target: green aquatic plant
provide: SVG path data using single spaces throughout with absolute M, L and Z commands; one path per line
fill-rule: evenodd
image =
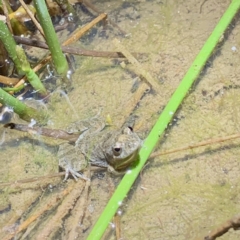
M 29 63 L 27 59 L 23 49 L 19 46 L 16 46 L 16 50 L 17 56 L 21 63 L 21 67 L 23 72 L 25 73 L 28 80 L 35 90 L 36 90 L 41 94 L 45 96 L 46 94 L 47 96 L 47 91 L 37 75 L 31 68 Z
M 41 94 L 45 96 L 46 94 L 47 96 L 47 91 L 36 74 L 35 73 L 31 68 L 29 63 L 23 50 L 20 46 L 17 46 L 15 41 L 12 36 L 9 30 L 2 20 L 1 22 L 0 20 L 0 38 L 4 45 L 9 55 L 13 61 L 17 69 L 19 74 L 26 74 L 27 77 L 30 83 L 33 87 L 36 90 Z
M 55 0 L 59 6 L 63 9 L 67 9 L 65 10 L 70 14 L 71 14 L 69 17 L 73 16 L 71 17 L 73 18 L 77 18 L 77 15 L 75 10 L 72 5 L 67 1 L 69 0 Z
M 31 121 L 29 120 L 33 119 L 43 124 L 47 119 L 47 115 L 43 112 L 30 107 L 25 104 L 6 92 L 2 89 L 0 87 L 0 103 L 1 103 L 8 106 L 12 108 L 14 112 L 18 114 L 20 118 L 21 118 L 26 121 Z
M 53 26 L 46 4 L 44 0 L 34 0 L 34 5 L 36 9 L 37 15 L 38 18 L 43 29 L 47 44 L 52 55 L 53 63 L 58 74 L 63 75 L 67 74 L 68 68 L 68 64 L 66 59 L 61 49 L 61 47 L 58 39 Z
M 217 45 L 219 40 L 238 11 L 240 7 L 240 0 L 233 0 L 208 39 L 194 61 L 186 74 L 164 109 L 159 118 L 146 139 L 145 140 L 143 146 L 140 150 L 139 155 L 139 161 L 135 163 L 133 167 L 125 175 L 112 196 L 92 230 L 89 235 L 87 239 L 92 240 L 101 239 L 102 236 L 109 223 L 119 207 L 121 206 L 122 202 L 127 195 L 132 185 L 138 176 L 140 172 L 144 166 L 151 153 L 173 117 L 178 108 L 194 82 L 198 77 L 206 63 L 208 59 Z
M 4 45 L 4 46 L 15 65 L 19 74 L 22 75 L 24 74 L 21 67 L 21 63 L 18 57 L 17 58 L 16 49 L 16 43 L 11 34 L 5 23 L 2 21 L 0 21 L 0 39 Z

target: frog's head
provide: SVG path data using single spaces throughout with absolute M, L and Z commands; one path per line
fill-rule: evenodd
M 141 147 L 142 141 L 136 133 L 134 133 L 131 127 L 127 127 L 117 134 L 109 141 L 110 145 L 106 141 L 106 146 L 108 146 L 105 153 L 106 155 L 106 159 L 108 163 L 116 172 L 120 172 L 126 169 L 131 163 L 137 159 L 140 147 Z

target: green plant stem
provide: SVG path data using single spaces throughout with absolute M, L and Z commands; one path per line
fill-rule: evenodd
M 26 121 L 31 121 L 29 120 L 34 119 L 42 124 L 46 122 L 47 118 L 46 114 L 43 112 L 38 111 L 33 108 L 29 107 L 22 102 L 12 96 L 0 88 L 0 103 L 1 103 L 8 106 L 13 108 L 13 111 L 19 115 L 19 117 Z
M 61 7 L 62 10 L 66 9 L 69 14 L 72 14 L 72 17 L 76 18 L 77 16 L 76 12 L 72 5 L 67 1 L 69 0 L 56 0 L 57 4 Z
M 7 27 L 3 21 L 0 21 L 0 39 L 4 45 L 10 57 L 13 61 L 16 67 L 19 74 L 21 75 L 25 74 L 24 73 L 21 68 L 21 63 L 17 56 L 16 51 L 16 45 L 15 41 L 12 36 Z
M 16 46 L 16 50 L 17 56 L 19 59 L 21 63 L 21 67 L 22 69 L 26 74 L 26 76 L 28 80 L 35 90 L 37 90 L 41 95 L 45 96 L 47 95 L 47 91 L 37 75 L 31 68 L 24 51 L 21 46 Z
M 140 151 L 139 155 L 140 159 L 130 171 L 123 178 L 118 187 L 109 201 L 95 225 L 89 235 L 87 239 L 90 240 L 95 240 L 100 239 L 112 218 L 126 196 L 131 187 L 148 158 L 153 150 L 159 139 L 162 135 L 182 101 L 192 85 L 199 75 L 209 57 L 218 43 L 224 32 L 228 26 L 239 9 L 240 5 L 240 0 L 233 0 L 215 28 L 186 74 L 176 90 L 162 113 L 146 139 L 143 146 Z
M 17 92 L 23 89 L 24 87 L 24 85 L 20 85 L 19 87 L 3 87 L 2 89 L 7 92 Z
M 52 55 L 53 63 L 56 69 L 57 73 L 61 75 L 65 75 L 68 69 L 68 66 L 67 61 L 63 53 L 62 52 L 59 41 L 56 34 L 49 14 L 48 11 L 46 4 L 44 0 L 34 0 L 34 5 L 36 9 L 37 15 L 38 18 L 43 29 L 45 35 L 46 41 L 48 45 Z
M 30 70 L 26 72 L 26 75 L 28 80 L 34 89 L 35 89 L 41 94 L 44 96 L 48 95 L 47 94 L 47 91 L 37 75 L 31 68 Z

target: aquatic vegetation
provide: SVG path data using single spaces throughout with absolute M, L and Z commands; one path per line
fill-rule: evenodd
M 36 9 L 37 15 L 43 29 L 45 38 L 51 52 L 54 65 L 58 74 L 62 75 L 66 74 L 68 70 L 68 66 L 67 61 L 65 57 L 62 52 L 59 41 L 56 35 L 51 19 L 49 14 L 44 0 L 34 0 L 34 5 Z
M 0 39 L 4 45 L 10 57 L 13 61 L 20 75 L 24 74 L 24 72 L 22 71 L 20 59 L 17 57 L 16 48 L 16 44 L 12 36 L 12 35 L 7 27 L 3 21 L 0 21 Z
M 23 50 L 20 46 L 16 46 L 16 52 L 17 56 L 21 63 L 21 68 L 24 73 L 25 73 L 28 80 L 35 90 L 40 93 L 43 97 L 47 95 L 47 91 L 46 89 L 35 72 L 31 69 L 30 65 Z

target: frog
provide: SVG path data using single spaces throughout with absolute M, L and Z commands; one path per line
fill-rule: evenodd
M 100 167 L 107 168 L 108 172 L 114 175 L 121 175 L 125 173 L 127 169 L 138 157 L 139 151 L 142 145 L 142 141 L 137 133 L 133 132 L 132 126 L 125 126 L 118 130 L 114 130 L 108 127 L 105 120 L 98 113 L 97 115 L 89 119 L 77 121 L 72 123 L 67 127 L 66 131 L 70 134 L 80 133 L 79 137 L 73 144 L 69 143 L 64 143 L 60 144 L 57 155 L 60 167 L 65 170 L 65 176 L 64 181 L 67 181 L 70 173 L 76 181 L 80 178 L 87 180 L 90 180 L 82 174 L 82 170 L 86 169 L 89 164 Z

